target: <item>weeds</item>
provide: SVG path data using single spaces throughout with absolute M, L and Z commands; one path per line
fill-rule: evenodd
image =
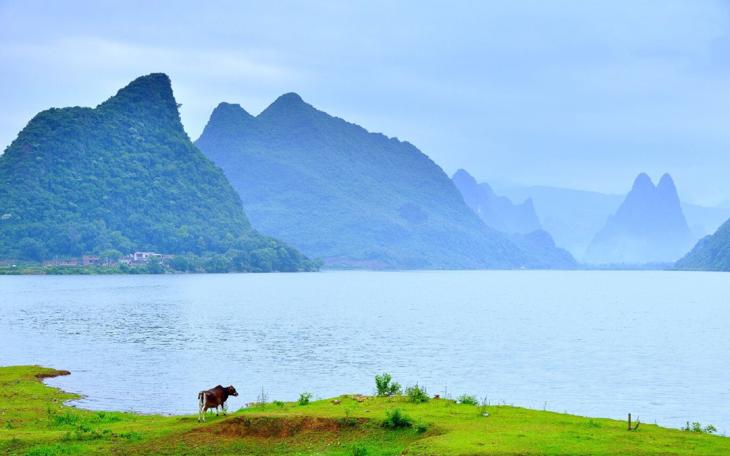
M 260 405 L 265 405 L 268 401 L 268 395 L 265 391 L 263 385 L 259 394 L 257 397 L 256 402 L 256 403 Z
M 472 405 L 474 406 L 479 405 L 479 401 L 477 400 L 476 396 L 472 395 L 463 394 L 457 398 L 457 402 L 464 405 Z
M 683 431 L 690 432 L 710 434 L 714 434 L 717 433 L 717 428 L 713 425 L 709 424 L 703 428 L 700 422 L 696 422 L 687 422 L 686 427 L 682 428 Z
M 298 405 L 303 406 L 305 406 L 309 404 L 312 397 L 312 393 L 304 392 L 306 393 L 301 393 L 298 400 Z
M 352 447 L 351 456 L 366 456 L 369 454 L 367 448 L 361 445 L 356 445 Z
M 407 415 L 403 413 L 400 409 L 397 408 L 392 410 L 386 411 L 386 419 L 382 422 L 382 426 L 388 429 L 398 429 L 409 428 L 413 426 L 413 420 Z
M 411 402 L 416 403 L 422 403 L 429 402 L 430 398 L 425 388 L 422 388 L 417 384 L 413 386 L 406 389 L 406 395 Z
M 485 396 L 482 400 L 480 404 L 480 410 L 479 412 L 480 416 L 484 417 L 488 417 L 489 416 L 488 409 L 489 405 L 488 396 Z

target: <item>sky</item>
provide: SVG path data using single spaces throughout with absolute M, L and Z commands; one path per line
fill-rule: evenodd
M 185 127 L 192 140 L 199 136 L 213 108 L 221 101 L 238 103 L 255 115 L 283 93 L 296 92 L 317 108 L 375 131 L 414 143 L 449 174 L 463 167 L 482 180 L 575 188 L 625 194 L 638 172 L 646 172 L 656 181 L 665 171 L 673 175 L 683 200 L 708 205 L 730 202 L 730 2 L 717 0 L 505 1 L 207 1 L 0 1 L 0 149 L 4 149 L 36 113 L 50 107 L 96 106 L 136 77 L 156 71 L 170 75 Z

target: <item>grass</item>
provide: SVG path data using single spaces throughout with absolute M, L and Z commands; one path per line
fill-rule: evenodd
M 643 423 L 637 432 L 628 432 L 624 421 L 590 418 L 505 406 L 487 406 L 488 416 L 482 416 L 483 407 L 441 399 L 433 399 L 425 403 L 413 403 L 403 396 L 381 397 L 344 396 L 329 400 L 311 401 L 306 407 L 294 402 L 279 402 L 242 409 L 228 416 L 209 416 L 207 423 L 198 423 L 196 416 L 162 416 L 80 410 L 63 404 L 76 396 L 42 384 L 39 377 L 59 375 L 61 371 L 34 366 L 0 367 L 0 454 L 42 456 L 85 454 L 248 455 L 451 455 L 709 455 L 730 454 L 730 438 L 664 428 Z M 383 426 L 384 421 L 392 417 L 397 408 L 401 417 L 406 415 L 413 425 L 394 429 Z M 191 409 L 195 408 L 195 397 L 191 401 Z

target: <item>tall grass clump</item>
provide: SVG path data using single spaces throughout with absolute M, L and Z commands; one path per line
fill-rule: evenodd
M 409 428 L 413 426 L 413 420 L 407 415 L 403 413 L 400 409 L 397 408 L 392 410 L 386 411 L 386 419 L 382 422 L 382 426 L 388 429 L 398 429 Z
M 396 382 L 392 382 L 392 376 L 388 373 L 384 373 L 381 375 L 376 375 L 375 379 L 377 395 L 383 397 L 392 396 L 401 394 L 401 386 Z
M 464 405 L 472 405 L 474 406 L 479 405 L 479 401 L 477 400 L 476 396 L 472 395 L 463 394 L 457 398 L 457 402 Z
M 305 406 L 309 404 L 312 397 L 312 393 L 304 392 L 306 393 L 301 393 L 298 400 L 298 405 L 303 406 Z
M 416 403 L 422 403 L 429 402 L 430 398 L 425 388 L 422 388 L 417 384 L 413 386 L 406 388 L 406 395 L 411 402 Z

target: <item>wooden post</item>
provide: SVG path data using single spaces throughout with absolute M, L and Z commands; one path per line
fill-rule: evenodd
M 631 431 L 632 429 L 631 417 L 631 413 L 629 413 L 628 416 L 628 430 Z

